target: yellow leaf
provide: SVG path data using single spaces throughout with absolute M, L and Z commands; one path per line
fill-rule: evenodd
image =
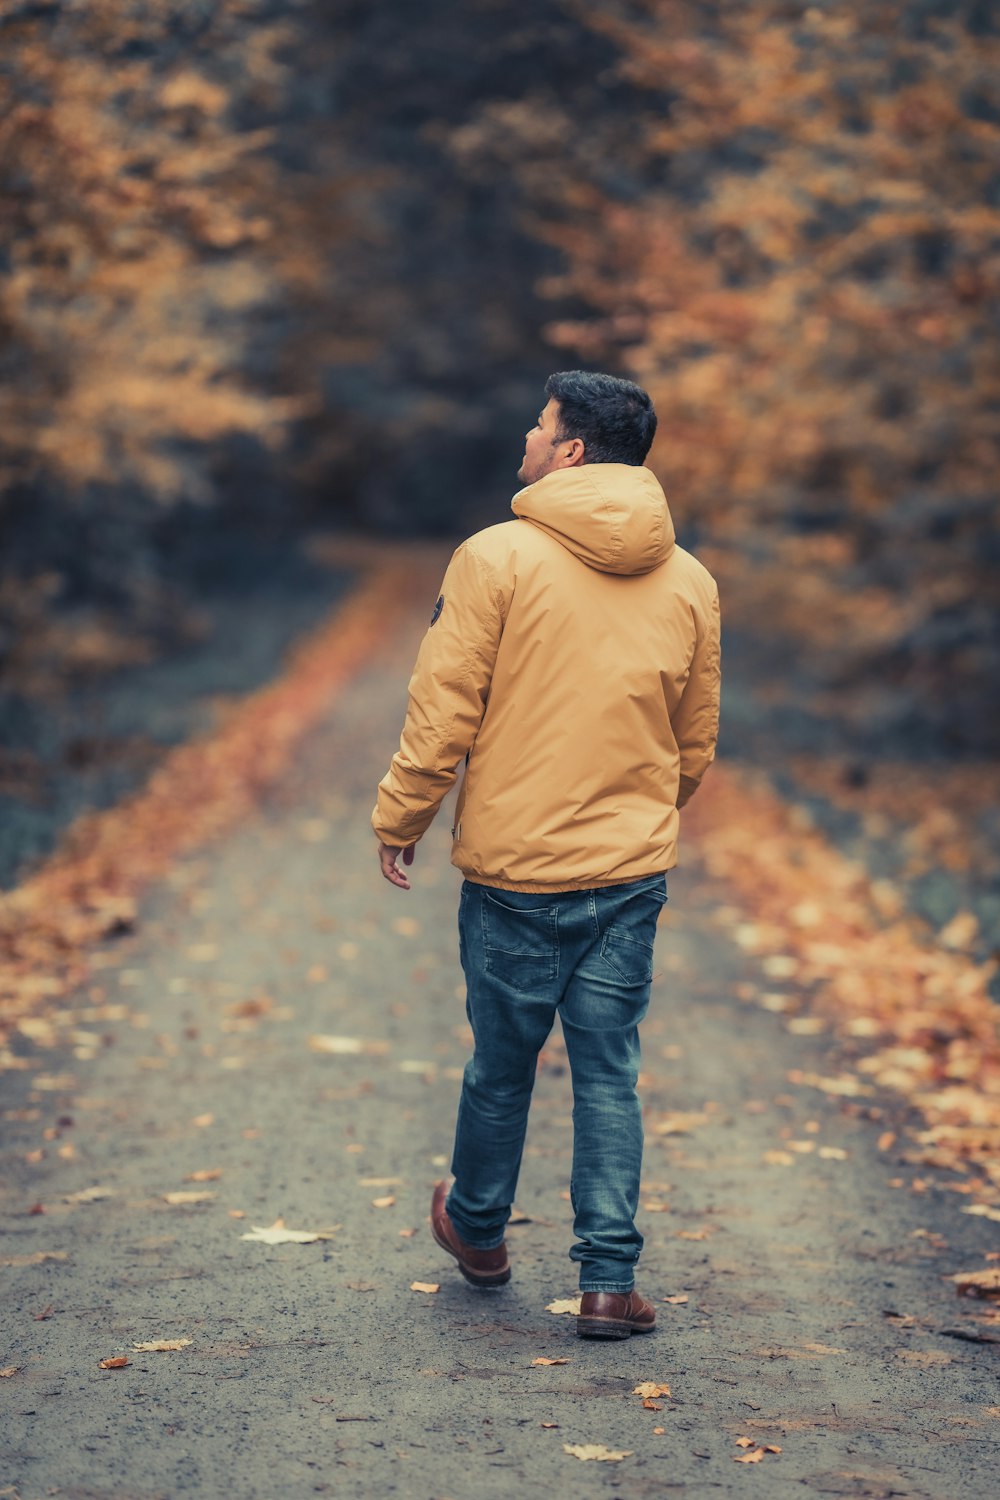
M 396 1200 L 395 1196 L 388 1195 L 372 1200 L 372 1206 L 381 1209 L 389 1208 L 395 1204 Z
M 755 1447 L 755 1440 L 747 1436 L 743 1436 L 735 1440 L 736 1445 L 744 1449 Z
M 163 1200 L 172 1205 L 183 1205 L 203 1203 L 213 1201 L 217 1195 L 213 1190 L 179 1190 L 163 1194 Z
M 429 1294 L 433 1294 L 440 1291 L 440 1284 L 434 1283 L 428 1283 L 419 1281 L 415 1281 L 409 1285 L 411 1291 Z
M 126 1367 L 130 1362 L 128 1356 L 114 1356 L 100 1361 L 100 1368 L 105 1369 L 116 1369 Z
M 198 1182 L 203 1182 L 214 1181 L 220 1179 L 222 1175 L 221 1169 L 201 1169 L 188 1174 L 184 1179 L 185 1181 Z
M 646 1398 L 652 1398 L 671 1395 L 671 1390 L 668 1384 L 660 1384 L 646 1380 L 635 1386 L 632 1393 Z
M 733 1461 L 741 1463 L 756 1463 L 761 1461 L 764 1456 L 764 1448 L 756 1448 L 753 1451 L 734 1457 Z
M 282 1218 L 278 1218 L 270 1227 L 253 1226 L 251 1231 L 241 1236 L 242 1240 L 254 1241 L 272 1245 L 287 1243 L 311 1243 L 331 1237 L 339 1225 L 327 1230 L 313 1232 L 287 1229 Z
M 532 1366 L 552 1366 L 569 1364 L 570 1360 L 564 1357 L 551 1358 L 543 1357 L 537 1357 L 531 1361 Z
M 193 1340 L 184 1338 L 176 1340 L 163 1340 L 139 1343 L 133 1343 L 133 1350 L 137 1352 L 172 1352 L 180 1350 L 191 1345 Z
M 672 1305 L 681 1305 L 686 1304 L 689 1300 L 688 1294 L 683 1295 L 669 1296 L 661 1299 L 662 1302 Z
M 617 1462 L 628 1456 L 632 1456 L 632 1450 L 614 1451 L 601 1444 L 589 1444 L 581 1445 L 563 1444 L 564 1452 L 582 1460 L 613 1461 Z
M 569 1314 L 576 1315 L 580 1313 L 581 1297 L 565 1299 L 558 1299 L 547 1305 L 546 1310 L 554 1314 Z

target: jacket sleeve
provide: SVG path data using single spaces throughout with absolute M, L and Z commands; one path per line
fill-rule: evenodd
M 702 777 L 714 758 L 718 734 L 721 676 L 721 638 L 719 596 L 713 583 L 710 602 L 698 636 L 687 682 L 679 704 L 672 718 L 672 726 L 680 754 L 680 785 L 677 806 L 682 808 L 697 789 Z
M 408 705 L 399 749 L 379 787 L 371 824 L 379 841 L 402 848 L 417 841 L 426 831 L 455 779 L 460 763 L 472 746 L 484 714 L 503 625 L 503 597 L 490 570 L 471 542 L 466 542 L 455 552 L 442 583 L 440 611 L 424 637 L 410 682 Z

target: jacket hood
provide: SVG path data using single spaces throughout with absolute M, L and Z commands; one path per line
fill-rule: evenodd
M 512 502 L 513 513 L 541 528 L 590 567 L 602 572 L 625 575 L 648 573 L 662 564 L 675 548 L 675 531 L 663 491 L 654 475 L 647 467 L 611 463 L 589 464 L 553 471 L 515 495 Z

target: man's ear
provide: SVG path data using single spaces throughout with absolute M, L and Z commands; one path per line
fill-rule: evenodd
M 577 437 L 560 442 L 559 446 L 560 452 L 559 467 L 571 467 L 583 465 L 585 461 L 585 445 L 582 439 Z

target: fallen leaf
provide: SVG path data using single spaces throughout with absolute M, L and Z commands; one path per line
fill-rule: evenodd
M 73 1194 L 65 1196 L 63 1201 L 69 1203 L 89 1203 L 103 1200 L 115 1195 L 116 1189 L 109 1187 L 95 1186 L 90 1188 L 80 1190 Z
M 214 1191 L 180 1190 L 166 1193 L 162 1195 L 164 1201 L 175 1206 L 203 1203 L 213 1201 L 218 1196 Z
M 253 1226 L 251 1231 L 241 1236 L 241 1240 L 249 1240 L 273 1245 L 287 1243 L 310 1243 L 331 1237 L 338 1225 L 328 1230 L 315 1232 L 287 1229 L 283 1219 L 279 1218 L 269 1227 Z
M 755 1440 L 747 1436 L 743 1436 L 735 1440 L 736 1445 L 744 1449 L 755 1447 Z
M 660 1426 L 657 1426 L 652 1429 L 654 1435 L 662 1435 L 665 1433 L 666 1429 Z
M 1000 1222 L 1000 1208 L 978 1203 L 964 1206 L 960 1211 L 964 1213 L 973 1216 L 983 1217 L 996 1222 Z
M 399 1237 L 410 1238 L 415 1236 L 417 1232 L 417 1228 L 403 1228 L 398 1231 Z
M 662 1403 L 648 1399 L 644 1399 L 642 1403 L 643 1408 L 652 1411 L 662 1411 Z
M 403 1184 L 404 1179 L 397 1177 L 364 1177 L 358 1180 L 360 1185 L 368 1187 L 386 1187 L 399 1186 Z
M 581 1297 L 577 1296 L 576 1298 L 557 1299 L 546 1306 L 546 1310 L 554 1314 L 569 1314 L 576 1315 L 580 1313 Z
M 44 1321 L 51 1317 L 54 1311 L 54 1306 L 50 1303 L 40 1312 L 33 1315 L 33 1320 L 38 1321 Z
M 189 1174 L 182 1180 L 193 1182 L 206 1182 L 218 1180 L 222 1177 L 222 1173 L 221 1169 L 216 1168 L 214 1169 L 200 1169 Z
M 564 1365 L 570 1362 L 569 1358 L 563 1357 L 552 1358 L 544 1357 L 537 1357 L 531 1361 L 532 1366 L 549 1366 Z
M 0 1267 L 16 1267 L 39 1264 L 49 1261 L 64 1261 L 68 1259 L 68 1253 L 64 1251 L 38 1251 L 29 1253 L 0 1258 Z
M 843 1354 L 848 1352 L 846 1349 L 834 1346 L 828 1346 L 822 1343 L 816 1342 L 803 1342 L 797 1347 L 808 1352 L 820 1355 L 839 1354 Z
M 563 1444 L 564 1452 L 584 1461 L 590 1460 L 605 1461 L 620 1461 L 626 1457 L 632 1456 L 632 1450 L 610 1450 L 606 1446 L 598 1444 L 589 1444 L 581 1445 Z
M 123 1368 L 131 1362 L 127 1356 L 122 1355 L 109 1358 L 100 1361 L 99 1367 L 103 1369 L 114 1369 Z
M 895 1351 L 895 1357 L 909 1364 L 923 1367 L 944 1365 L 953 1362 L 952 1356 L 945 1351 L 939 1350 L 926 1350 L 900 1349 Z
M 210 1126 L 214 1123 L 214 1115 L 210 1112 L 206 1112 L 193 1118 L 191 1123 L 198 1128 L 206 1128 Z
M 206 942 L 190 946 L 187 950 L 187 957 L 196 962 L 213 962 L 218 956 L 218 948 L 216 944 Z
M 552 1422 L 540 1422 L 540 1427 L 547 1430 L 557 1430 L 559 1425 L 559 1424 Z M 10 1372 L 0 1372 L 0 1374 L 14 1373 L 12 1369 Z
M 662 1302 L 672 1305 L 681 1305 L 686 1304 L 689 1300 L 688 1294 L 683 1295 L 669 1296 L 661 1299 Z
M 756 1463 L 762 1461 L 764 1454 L 764 1448 L 757 1448 L 752 1451 L 738 1456 L 734 1456 L 733 1461 L 746 1464 L 749 1463 Z
M 895 1131 L 885 1131 L 879 1137 L 877 1143 L 877 1149 L 880 1151 L 887 1151 L 893 1146 L 897 1138 Z
M 184 1338 L 176 1340 L 163 1340 L 137 1343 L 133 1343 L 133 1351 L 138 1352 L 169 1352 L 178 1351 L 193 1344 L 191 1339 Z
M 848 1151 L 842 1148 L 833 1146 L 820 1146 L 817 1153 L 820 1158 L 827 1160 L 847 1160 L 849 1155 Z
M 709 1116 L 705 1113 L 672 1111 L 660 1116 L 652 1128 L 657 1135 L 686 1134 L 698 1127 L 708 1123 Z
M 356 1037 L 320 1034 L 309 1036 L 307 1043 L 309 1049 L 319 1053 L 338 1055 L 379 1055 L 389 1051 L 389 1043 L 385 1041 L 367 1040 Z
M 19 1366 L 11 1366 L 0 1369 L 0 1378 L 9 1378 L 15 1375 L 18 1372 Z
M 634 1387 L 632 1393 L 646 1398 L 652 1398 L 672 1395 L 669 1385 L 645 1381 Z
M 239 1210 L 228 1210 L 228 1216 L 237 1219 L 241 1219 L 246 1217 L 245 1211 Z
M 991 1268 L 984 1270 L 958 1273 L 948 1278 L 955 1284 L 958 1295 L 969 1295 L 983 1298 L 1000 1296 L 1000 1268 Z
M 777 1149 L 766 1150 L 762 1155 L 763 1162 L 770 1165 L 789 1166 L 794 1165 L 795 1157 L 789 1151 Z
M 676 1236 L 677 1237 L 692 1241 L 703 1241 L 709 1239 L 713 1231 L 711 1228 L 704 1227 L 696 1231 L 686 1230 L 677 1231 Z
M 409 1285 L 411 1291 L 428 1294 L 433 1294 L 440 1291 L 440 1284 L 415 1281 Z
M 780 1445 L 769 1444 L 764 1446 L 764 1451 L 776 1454 L 779 1454 L 783 1451 Z
M 944 946 L 951 949 L 963 949 L 972 945 L 979 933 L 979 922 L 974 913 L 967 911 L 959 911 L 938 933 L 938 941 Z
M 393 1206 L 396 1202 L 396 1197 L 392 1195 L 388 1195 L 372 1200 L 372 1206 L 379 1209 L 384 1209 Z

